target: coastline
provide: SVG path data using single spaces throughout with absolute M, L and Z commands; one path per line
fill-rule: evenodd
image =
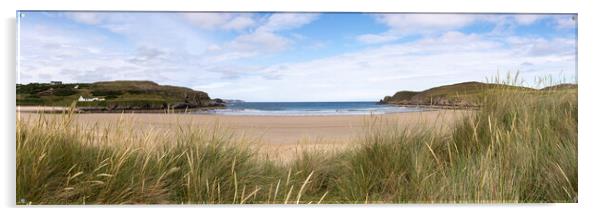
M 95 114 L 110 113 L 119 114 L 123 113 L 156 114 L 177 113 L 182 114 L 230 116 L 226 114 L 208 113 L 201 113 L 199 111 L 206 111 L 226 109 L 228 107 L 203 107 L 197 108 L 175 109 L 137 109 L 115 110 L 82 109 L 76 107 L 74 112 L 82 114 Z M 409 112 L 426 112 L 442 110 L 478 110 L 480 106 L 464 106 L 442 105 L 413 105 L 389 103 L 378 103 L 376 104 L 407 108 L 412 108 L 423 109 L 420 111 L 406 111 Z M 30 113 L 51 113 L 58 114 L 69 111 L 70 107 L 54 106 L 35 106 L 19 105 L 15 108 L 17 112 Z M 335 114 L 320 114 L 298 115 L 288 115 L 264 114 L 260 115 L 250 114 L 238 114 L 232 116 L 329 116 Z M 353 115 L 358 116 L 371 115 L 369 114 L 338 114 L 342 116 Z M 385 113 L 384 115 L 398 113 L 396 112 L 392 112 L 390 113 Z M 373 114 L 376 115 L 382 115 L 384 114 Z M 398 112 L 402 114 L 406 112 Z M 194 112 L 199 112 L 199 113 L 192 113 Z
M 472 106 L 452 105 L 411 105 L 405 104 L 387 103 L 383 103 L 383 104 L 400 107 L 413 108 L 417 108 L 435 110 L 479 110 L 481 106 Z
M 481 108 L 481 106 L 476 104 L 470 105 L 465 103 L 465 104 L 456 103 L 440 104 L 431 104 L 404 102 L 394 102 L 386 101 L 380 100 L 382 101 L 377 102 L 377 104 L 382 105 L 386 105 L 399 107 L 414 108 L 428 109 L 437 110 L 477 110 Z
M 114 110 L 100 110 L 96 109 L 88 110 L 76 107 L 74 112 L 83 114 L 85 113 L 89 114 L 100 113 L 114 113 L 118 114 L 123 113 L 154 113 L 158 114 L 173 113 L 182 113 L 198 111 L 206 111 L 211 110 L 222 109 L 225 107 L 206 107 L 196 108 L 174 109 L 136 109 Z M 54 106 L 29 106 L 19 105 L 15 108 L 17 112 L 30 113 L 53 113 L 55 114 L 64 112 L 69 111 L 70 107 Z

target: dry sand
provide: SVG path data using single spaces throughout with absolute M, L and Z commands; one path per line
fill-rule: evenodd
M 102 113 L 76 114 L 76 121 L 83 124 L 116 124 L 120 118 L 127 119 L 127 123 L 142 131 L 150 129 L 157 131 L 171 131 L 178 125 L 190 125 L 211 128 L 217 124 L 238 134 L 242 134 L 246 137 L 251 137 L 257 140 L 255 146 L 260 151 L 279 158 L 286 158 L 306 150 L 317 150 L 326 151 L 344 149 L 354 144 L 353 140 L 361 136 L 368 125 L 372 125 L 376 127 L 394 125 L 400 127 L 431 127 L 440 130 L 447 130 L 451 123 L 472 112 L 463 110 L 439 110 L 433 111 L 400 113 L 368 116 L 233 116 L 186 114 L 146 114 L 142 113 L 130 114 Z M 38 116 L 34 112 L 19 112 L 19 118 L 26 119 Z M 45 116 L 58 117 L 58 114 L 45 114 Z
M 17 106 L 16 109 L 17 112 L 21 112 L 26 113 L 24 112 L 30 113 L 41 112 L 54 113 L 58 113 L 69 110 L 69 107 L 51 106 Z

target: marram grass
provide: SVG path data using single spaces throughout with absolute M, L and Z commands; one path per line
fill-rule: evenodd
M 483 97 L 483 107 L 461 120 L 448 131 L 423 128 L 410 130 L 406 128 L 377 128 L 367 127 L 364 135 L 356 140 L 358 147 L 335 153 L 304 152 L 297 160 L 284 164 L 260 158 L 248 145 L 250 141 L 238 138 L 218 126 L 210 130 L 181 125 L 174 134 L 164 134 L 160 131 L 149 131 L 145 133 L 130 133 L 126 122 L 108 126 L 73 124 L 73 113 L 65 113 L 61 118 L 45 118 L 41 115 L 37 120 L 17 119 L 16 204 L 203 204 L 208 203 L 231 204 L 252 203 L 273 204 L 362 203 L 476 203 L 577 202 L 578 187 L 577 162 L 577 89 L 540 92 L 524 92 L 500 89 Z

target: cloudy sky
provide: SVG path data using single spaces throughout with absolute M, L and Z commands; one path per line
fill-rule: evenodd
M 211 97 L 257 101 L 374 101 L 400 90 L 421 90 L 440 85 L 468 81 L 484 81 L 488 78 L 518 71 L 527 84 L 534 84 L 536 78 L 548 77 L 573 81 L 576 76 L 576 19 L 571 15 L 450 14 L 276 13 L 194 13 L 28 12 L 18 12 L 18 83 L 43 82 L 58 80 L 65 82 L 90 82 L 110 80 L 150 80 L 162 84 L 184 86 L 208 92 Z

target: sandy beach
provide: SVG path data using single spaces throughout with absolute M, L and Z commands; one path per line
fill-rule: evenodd
M 222 128 L 255 140 L 254 145 L 261 152 L 269 153 L 271 158 L 275 155 L 281 158 L 285 158 L 293 154 L 309 149 L 327 151 L 348 148 L 354 144 L 354 139 L 359 138 L 367 127 L 380 127 L 393 126 L 406 128 L 423 127 L 428 127 L 446 131 L 452 123 L 471 112 L 464 110 L 438 110 L 436 111 L 412 112 L 377 115 L 342 115 L 320 116 L 234 116 L 187 114 L 164 114 L 142 113 L 119 114 L 115 113 L 90 113 L 76 114 L 75 120 L 81 124 L 115 125 L 122 119 L 138 131 L 146 131 L 151 130 L 168 132 L 180 126 L 189 125 L 202 127 L 210 129 L 218 125 Z M 38 114 L 31 112 L 21 112 L 17 115 L 24 120 L 34 119 Z M 44 114 L 44 116 L 52 118 L 60 116 L 60 114 Z

